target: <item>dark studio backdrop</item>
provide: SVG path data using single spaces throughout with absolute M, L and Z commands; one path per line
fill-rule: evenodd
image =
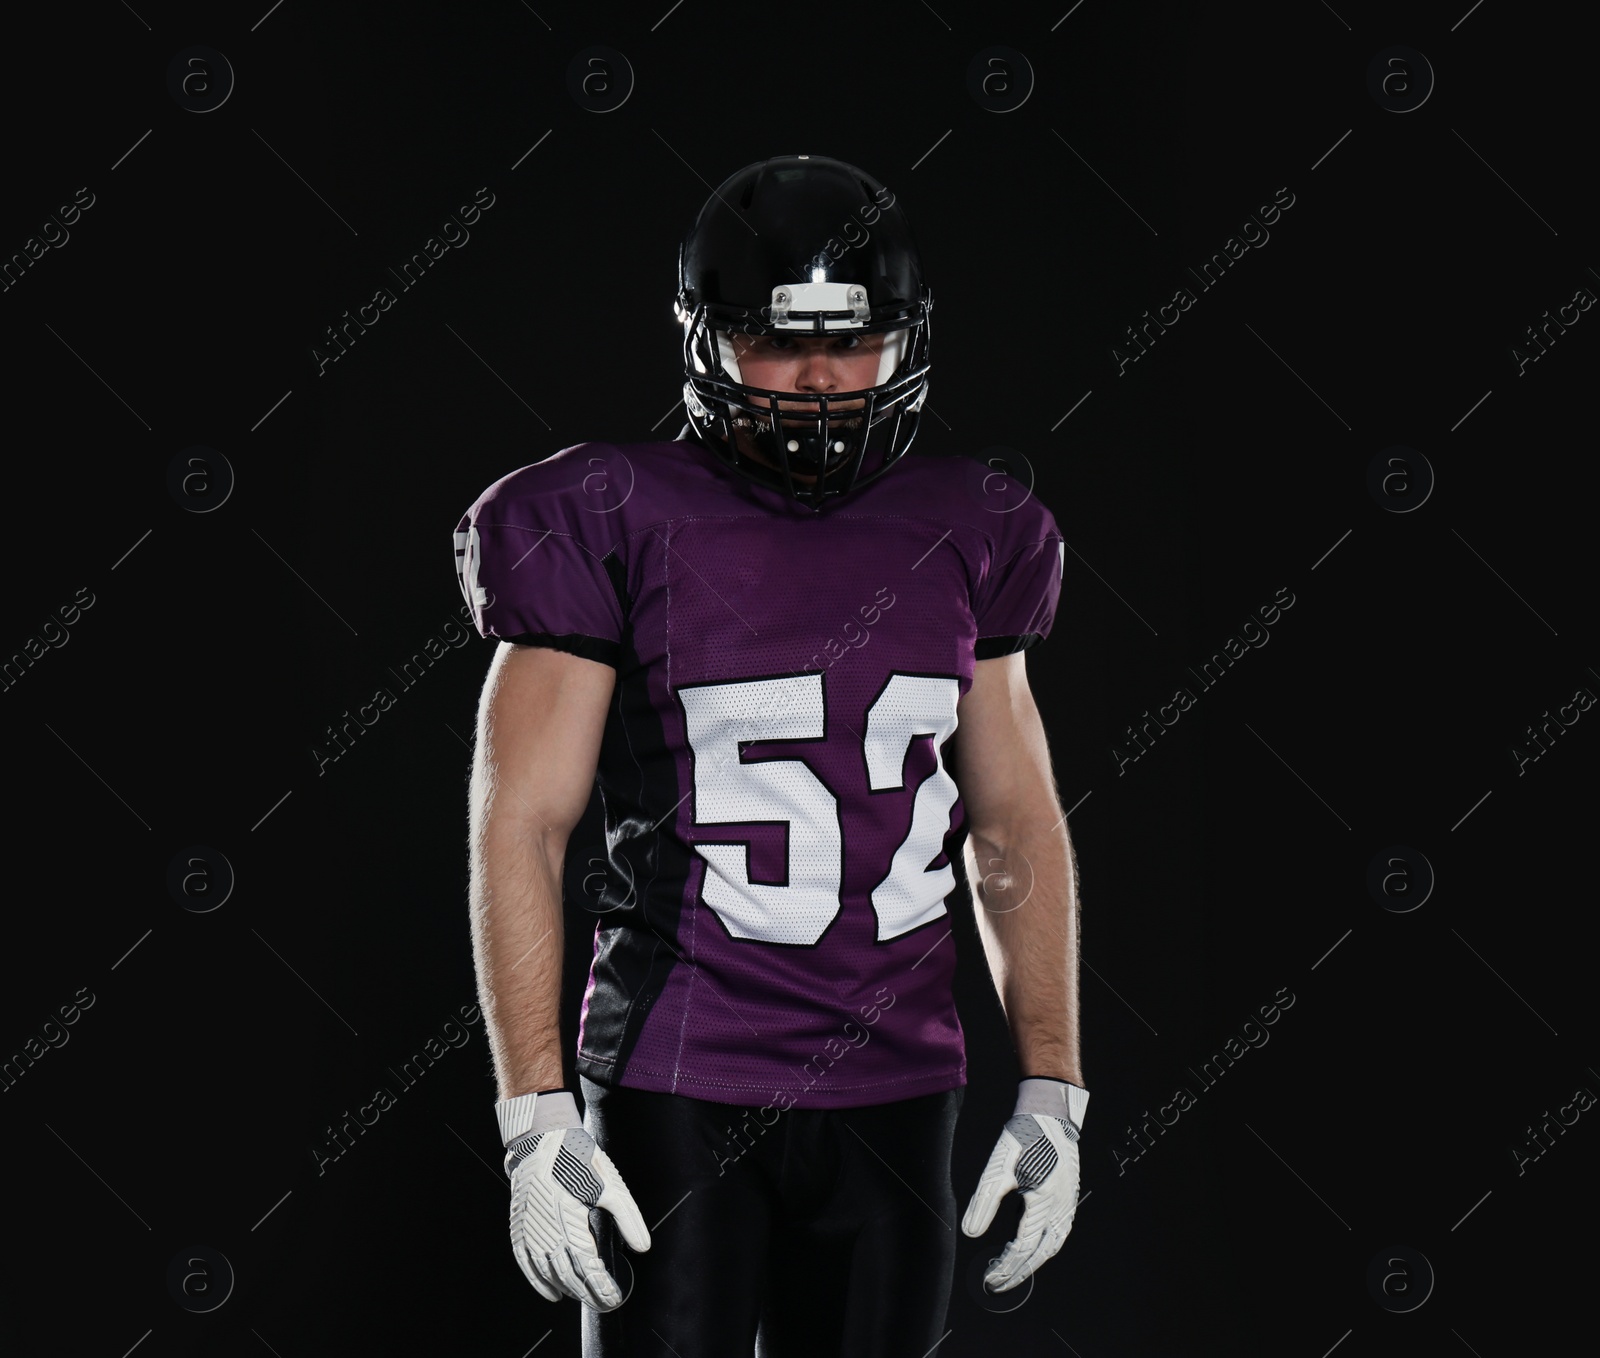
M 1591 463 L 1600 281 L 1589 145 L 1594 42 L 1560 11 L 1436 4 L 957 6 L 526 5 L 221 8 L 134 0 L 11 20 L 3 239 L 9 495 L 0 723 L 11 781 L 1 1109 L 11 1182 L 0 1309 L 17 1351 L 97 1354 L 578 1353 L 578 1306 L 537 1298 L 510 1258 L 493 1082 L 466 927 L 466 773 L 488 643 L 464 636 L 449 535 L 490 480 L 575 443 L 671 437 L 680 425 L 675 245 L 714 184 L 771 153 L 825 153 L 867 168 L 905 205 L 935 294 L 932 391 L 917 447 L 946 456 L 998 456 L 1052 508 L 1069 546 L 1056 630 L 1028 659 L 1082 873 L 1085 1124 L 1081 1210 L 1065 1248 L 1021 1293 L 984 1301 L 973 1273 L 1011 1234 L 1015 1197 L 984 1241 L 962 1238 L 942 1355 L 1511 1354 L 1581 1323 L 1600 1120 L 1589 919 L 1597 730 Z M 963 1205 L 1012 1103 L 1018 1069 L 963 892 L 954 920 L 970 1078 L 952 1172 Z M 568 1050 L 589 954 L 585 883 L 604 844 L 593 808 L 569 854 Z M 408 290 L 391 273 L 433 240 L 438 258 Z M 341 329 L 383 287 L 396 297 L 373 324 Z M 581 85 L 596 46 L 613 83 Z M 367 709 L 340 752 L 327 733 Z

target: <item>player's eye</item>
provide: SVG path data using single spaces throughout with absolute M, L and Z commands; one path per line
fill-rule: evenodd
M 772 335 L 764 337 L 759 343 L 768 350 L 787 353 L 797 351 L 797 341 L 793 336 Z M 854 351 L 862 346 L 863 340 L 859 335 L 838 336 L 834 341 L 835 346 L 846 351 Z

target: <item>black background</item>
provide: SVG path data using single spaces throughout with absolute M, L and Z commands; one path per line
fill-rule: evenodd
M 9 429 L 2 646 L 13 655 L 84 588 L 95 603 L 0 694 L 10 798 L 3 1024 L 7 1060 L 85 987 L 94 1004 L 3 1095 L 11 1266 L 0 1274 L 0 1322 L 32 1353 L 578 1353 L 578 1307 L 537 1298 L 512 1262 L 483 1022 L 319 1174 L 327 1132 L 476 996 L 466 912 L 465 775 L 488 646 L 474 637 L 402 693 L 388 674 L 461 615 L 448 535 L 488 481 L 573 443 L 670 437 L 679 425 L 675 243 L 715 183 L 765 155 L 811 151 L 860 164 L 894 190 L 915 227 L 937 300 L 927 452 L 1021 452 L 1070 544 L 1055 633 L 1028 658 L 1081 868 L 1086 1117 L 1081 1208 L 1069 1242 L 1009 1314 L 983 1309 L 968 1270 L 1007 1239 L 1016 1199 L 984 1241 L 962 1239 L 942 1355 L 1509 1354 L 1576 1327 L 1590 1285 L 1595 1110 L 1519 1166 L 1527 1128 L 1599 1084 L 1590 924 L 1596 714 L 1561 727 L 1557 707 L 1600 683 L 1592 598 L 1593 377 L 1600 313 L 1587 312 L 1519 375 L 1512 345 L 1599 277 L 1592 187 L 1593 39 L 1558 10 L 1432 5 L 1040 6 L 640 4 L 316 7 L 289 0 L 276 10 L 119 3 L 8 18 L 5 257 L 84 186 L 94 205 L 0 297 Z M 1018 1069 L 966 905 L 956 917 L 971 1078 L 952 1171 L 963 1204 L 1010 1108 Z M 483 186 L 495 197 L 469 236 L 320 376 L 311 348 Z M 167 94 L 167 63 L 192 43 L 224 52 L 237 82 L 221 108 L 196 115 Z M 571 57 L 596 42 L 625 52 L 637 83 L 621 108 L 596 114 L 566 92 Z M 967 93 L 968 63 L 996 42 L 1024 52 L 1037 84 L 1020 109 L 996 114 Z M 1425 53 L 1437 83 L 1420 109 L 1395 114 L 1368 94 L 1368 61 L 1396 43 Z M 1425 855 L 1438 881 L 1420 909 L 1386 911 L 1366 888 L 1369 862 L 1397 843 Z M 196 444 L 225 454 L 237 483 L 210 513 L 185 511 L 167 490 L 168 462 Z M 1368 464 L 1396 444 L 1424 454 L 1436 481 L 1425 503 L 1397 513 L 1368 493 Z M 168 865 L 192 844 L 224 853 L 237 879 L 220 909 L 180 909 Z M 1424 1306 L 1395 1315 L 1368 1291 L 1369 1263 L 1417 1250 L 1436 1276 Z M 206 1315 L 176 1303 L 167 1268 L 200 1246 L 229 1261 L 232 1292 Z M 1283 589 L 1295 603 L 1210 691 L 1186 676 Z M 1188 276 L 1282 188 L 1294 203 L 1209 292 Z M 1191 1073 L 1285 987 L 1295 1002 L 1213 1089 Z M 399 699 L 341 760 L 317 770 L 324 729 L 387 685 Z M 1184 284 L 1198 301 L 1120 376 L 1111 346 Z M 1199 701 L 1120 772 L 1112 748 L 1184 683 Z M 1127 1131 L 1183 1085 L 1199 1098 L 1139 1156 Z M 574 906 L 567 1004 L 575 1017 L 590 924 Z M 1518 766 L 1527 727 L 1550 713 L 1548 753 Z M 573 844 L 575 871 L 603 842 L 592 812 Z

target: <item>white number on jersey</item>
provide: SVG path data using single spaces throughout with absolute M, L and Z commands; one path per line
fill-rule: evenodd
M 702 895 L 735 937 L 795 945 L 814 945 L 841 909 L 843 846 L 837 798 L 801 759 L 740 762 L 740 743 L 759 741 L 821 741 L 827 735 L 822 675 L 813 673 L 792 677 L 689 686 L 679 689 L 694 766 L 694 826 L 766 822 L 788 826 L 787 880 L 771 884 L 750 881 L 748 841 L 694 845 L 708 865 Z M 947 913 L 943 901 L 955 884 L 952 864 L 931 871 L 927 866 L 939 853 L 959 791 L 943 765 L 941 746 L 956 729 L 959 683 L 954 677 L 894 674 L 867 713 L 865 748 L 869 785 L 874 792 L 903 787 L 904 762 L 913 737 L 932 735 L 937 767 L 918 787 L 907 837 L 897 848 L 887 875 L 872 892 L 879 942 L 893 938 Z

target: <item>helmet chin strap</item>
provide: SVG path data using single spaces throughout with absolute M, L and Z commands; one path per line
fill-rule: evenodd
M 861 433 L 860 429 L 834 430 L 825 441 L 819 436 L 814 426 L 803 428 L 783 428 L 782 433 L 782 452 L 769 422 L 755 421 L 746 431 L 754 446 L 775 466 L 781 466 L 785 458 L 792 469 L 812 474 L 821 466 L 832 468 L 849 460 Z

